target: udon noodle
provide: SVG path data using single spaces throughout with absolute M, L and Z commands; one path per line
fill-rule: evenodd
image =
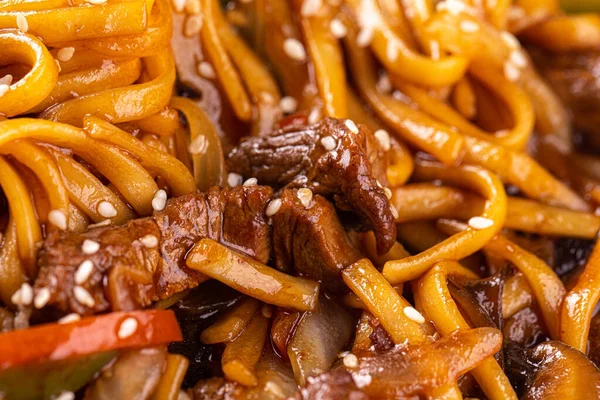
M 600 48 L 600 16 L 596 13 L 566 14 L 556 0 L 271 0 L 0 0 L 0 185 L 2 189 L 0 264 L 0 332 L 0 394 L 0 398 L 112 399 L 253 398 L 463 398 L 513 399 L 592 398 L 600 397 L 600 325 L 595 311 L 600 295 L 600 247 L 595 243 L 600 225 L 600 161 L 593 134 L 580 127 L 577 111 L 545 73 L 548 61 L 561 57 L 592 57 Z M 238 186 L 247 192 L 257 184 L 274 187 L 266 196 L 274 196 L 251 224 L 260 225 L 264 214 L 276 254 L 265 259 L 213 234 L 195 236 L 185 249 L 180 268 L 195 281 L 154 291 L 163 281 L 155 271 L 141 273 L 115 259 L 93 272 L 85 267 L 47 279 L 48 242 L 58 246 L 86 234 L 80 253 L 95 254 L 105 243 L 90 237 L 146 217 L 155 218 L 178 199 Z M 316 132 L 331 122 L 376 144 L 371 164 L 359 177 L 374 175 L 387 196 L 396 238 L 383 250 L 376 220 L 345 192 L 345 182 L 311 184 L 314 174 L 297 181 L 260 171 L 272 158 L 253 166 L 250 176 L 231 166 L 240 139 L 266 144 L 275 132 Z M 171 332 L 105 348 L 72 353 L 78 356 L 112 352 L 83 378 L 70 382 L 44 376 L 40 390 L 26 391 L 10 371 L 57 361 L 42 352 L 22 360 L 6 350 L 37 332 L 59 338 L 70 324 L 55 323 L 69 313 L 74 325 L 105 317 L 105 326 L 120 313 L 133 319 L 136 333 L 145 327 L 143 313 L 163 313 Z M 231 297 L 211 305 L 208 323 L 189 340 L 183 311 L 192 297 L 211 290 Z M 329 220 L 331 214 L 342 232 L 306 228 L 307 239 L 296 249 L 289 239 L 287 264 L 279 261 L 277 235 L 287 227 Z M 316 202 L 326 211 L 312 218 L 278 221 L 290 189 L 307 208 Z M 309 272 L 321 259 L 347 245 L 350 249 L 334 276 Z M 163 233 L 144 235 L 136 251 L 143 263 L 153 263 L 140 248 L 159 248 L 164 259 L 170 245 Z M 208 359 L 190 357 L 184 346 L 220 349 L 215 372 L 208 372 Z M 244 210 L 228 215 L 222 208 L 223 217 L 208 229 L 227 230 L 230 223 L 244 235 Z M 149 300 L 124 304 L 119 294 L 122 286 L 144 285 Z M 281 141 L 272 150 L 284 164 L 298 143 Z M 114 383 L 138 365 L 143 371 L 139 383 Z M 332 133 L 316 144 L 332 152 L 343 141 Z M 167 229 L 191 210 L 163 218 L 159 229 Z M 95 279 L 106 299 L 87 286 L 86 279 Z M 71 294 L 60 294 L 62 283 L 74 281 Z M 172 308 L 179 322 L 168 311 L 142 311 L 136 309 Z M 182 345 L 165 346 L 181 339 L 178 322 L 186 338 Z M 304 161 L 318 150 L 306 144 Z M 299 260 L 304 245 L 315 253 Z M 236 290 L 230 293 L 216 285 L 215 279 Z M 253 208 L 239 200 L 239 210 Z M 565 67 L 566 80 L 576 72 Z

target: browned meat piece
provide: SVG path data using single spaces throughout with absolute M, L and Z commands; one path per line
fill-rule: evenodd
M 575 128 L 590 135 L 600 135 L 600 96 L 600 52 L 554 54 L 540 51 L 531 51 L 536 66 L 558 94 L 565 106 L 571 111 Z M 600 138 L 594 142 L 600 144 Z
M 270 256 L 270 231 L 267 218 L 264 213 L 265 207 L 272 198 L 272 190 L 267 187 L 252 186 L 229 189 L 211 188 L 207 194 L 188 195 L 170 200 L 166 208 L 150 217 L 131 221 L 123 226 L 98 228 L 82 234 L 53 232 L 44 242 L 38 258 L 40 272 L 35 284 L 36 294 L 45 287 L 51 291 L 48 304 L 64 311 L 72 310 L 83 314 L 106 311 L 111 305 L 113 310 L 128 310 L 147 306 L 153 301 L 196 286 L 206 277 L 185 267 L 184 258 L 187 252 L 201 237 L 216 240 L 263 262 L 267 262 Z M 85 254 L 81 247 L 86 239 L 100 244 L 98 251 L 93 254 Z M 93 263 L 89 274 L 85 273 L 86 266 L 80 266 L 86 261 Z M 158 239 L 157 245 L 152 243 L 154 238 Z
M 307 384 L 303 386 L 296 396 L 297 400 L 362 400 L 368 400 L 370 397 L 358 389 L 350 373 L 344 369 L 339 368 L 318 376 L 309 378 Z
M 371 161 L 378 152 L 373 136 L 363 124 L 357 130 L 351 121 L 328 118 L 314 125 L 307 126 L 294 123 L 284 126 L 266 137 L 252 137 L 244 139 L 228 156 L 229 169 L 238 173 L 247 178 L 256 177 L 260 183 L 279 187 L 308 188 L 317 194 L 332 196 L 339 208 L 358 211 L 370 220 L 376 233 L 378 253 L 383 254 L 393 245 L 396 237 L 396 229 L 389 202 L 384 191 L 378 183 L 385 185 L 387 181 L 383 175 L 378 177 L 374 175 Z M 385 160 L 385 156 L 381 154 L 380 160 Z
M 331 290 L 338 291 L 345 287 L 341 278 L 341 270 L 359 259 L 361 255 L 350 241 L 339 220 L 332 204 L 319 195 L 313 197 L 308 207 L 304 206 L 298 196 L 298 190 L 284 190 L 281 197 L 282 205 L 273 218 L 273 250 L 275 266 L 281 270 L 288 271 L 293 267 L 301 274 L 320 281 Z

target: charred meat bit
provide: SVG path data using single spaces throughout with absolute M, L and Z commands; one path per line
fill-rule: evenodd
M 319 195 L 315 196 L 306 208 L 298 196 L 298 190 L 284 190 L 281 197 L 281 206 L 278 212 L 273 216 L 273 242 L 274 264 L 279 270 L 289 270 L 293 265 L 298 273 L 323 282 L 325 286 L 334 291 L 339 291 L 345 287 L 341 278 L 341 270 L 362 257 L 350 241 L 339 220 L 332 204 Z
M 273 132 L 270 136 L 245 138 L 228 156 L 228 169 L 247 177 L 256 177 L 261 184 L 292 188 L 310 188 L 314 193 L 332 198 L 340 209 L 357 211 L 370 221 L 376 233 L 378 253 L 383 254 L 395 243 L 396 229 L 389 202 L 382 187 L 377 183 L 386 184 L 385 176 L 375 176 L 372 161 L 376 160 L 377 146 L 372 134 L 365 126 L 361 125 L 357 132 L 349 128 L 345 121 L 328 118 L 316 124 L 308 126 L 295 124 L 289 124 Z M 323 138 L 327 138 L 327 147 L 321 143 Z M 333 143 L 333 150 L 328 150 Z M 383 155 L 379 160 L 386 160 Z M 378 172 L 383 169 L 375 168 Z

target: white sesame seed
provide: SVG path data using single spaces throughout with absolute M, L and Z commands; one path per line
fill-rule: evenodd
M 194 14 L 187 17 L 185 24 L 184 31 L 184 36 L 191 37 L 197 35 L 201 31 L 202 25 L 202 14 Z
M 527 64 L 527 60 L 525 56 L 521 51 L 517 50 L 513 50 L 510 54 L 509 58 L 510 62 L 511 62 L 517 66 L 522 68 L 526 66 Z
M 319 109 L 315 108 L 310 113 L 308 117 L 308 123 L 312 125 L 312 124 L 316 124 L 321 118 L 321 112 Z
M 75 49 L 74 47 L 65 47 L 58 50 L 57 55 L 57 59 L 62 62 L 66 62 L 72 59 L 73 55 L 74 55 Z
M 430 48 L 431 58 L 434 60 L 439 60 L 440 58 L 441 53 L 440 50 L 440 45 L 438 41 L 433 40 L 431 41 L 430 42 Z
M 13 76 L 10 74 L 8 74 L 1 78 L 0 79 L 0 85 L 6 85 L 10 86 L 11 85 L 13 80 Z
M 399 217 L 398 211 L 397 211 L 396 207 L 392 204 L 390 204 L 390 210 L 394 219 L 398 219 Z
M 285 96 L 280 100 L 279 105 L 280 109 L 285 113 L 292 113 L 296 111 L 298 106 L 298 104 L 297 100 L 293 97 L 289 96 Z
M 480 28 L 478 23 L 469 20 L 465 20 L 460 23 L 460 30 L 466 33 L 473 33 L 479 31 Z
M 392 197 L 392 193 L 391 189 L 387 188 L 389 187 L 384 187 L 383 189 L 386 196 L 389 201 Z
M 266 391 L 267 391 L 274 395 L 276 398 L 283 399 L 286 397 L 283 391 L 280 386 L 276 383 L 272 381 L 267 381 L 269 382 L 266 382 L 264 387 Z
M 330 151 L 334 150 L 337 147 L 337 143 L 335 139 L 331 136 L 322 137 L 320 141 L 325 150 Z
M 386 47 L 386 56 L 389 61 L 393 62 L 397 60 L 399 52 L 395 42 L 391 41 L 389 41 Z
M 79 266 L 74 275 L 75 284 L 80 285 L 86 282 L 89 278 L 93 272 L 94 266 L 93 262 L 90 260 L 84 260 Z
M 343 365 L 349 368 L 354 368 L 358 367 L 358 360 L 357 356 L 351 353 L 350 353 L 343 357 Z
M 37 293 L 35 296 L 34 300 L 34 304 L 35 308 L 40 309 L 44 307 L 48 302 L 51 294 L 49 289 L 47 288 L 41 288 Z
M 57 67 L 59 74 L 62 70 L 62 68 L 59 61 L 55 59 L 56 60 L 54 60 Z
M 366 27 L 362 29 L 361 29 L 357 36 L 357 45 L 360 47 L 367 47 L 371 42 L 373 38 L 374 32 L 373 28 L 371 27 Z
M 19 289 L 17 289 L 13 294 L 11 297 L 11 302 L 15 305 L 19 306 L 21 303 L 21 290 Z
M 273 199 L 268 205 L 266 209 L 265 213 L 267 217 L 271 217 L 275 215 L 278 212 L 282 205 L 282 203 L 281 199 Z
M 520 70 L 516 65 L 509 61 L 504 63 L 504 74 L 507 80 L 514 82 L 518 81 L 521 75 L 521 71 Z
M 1 97 L 5 94 L 10 90 L 10 86 L 6 84 L 0 84 L 0 97 Z
M 79 314 L 75 313 L 71 313 L 63 317 L 57 321 L 60 324 L 65 324 L 79 321 L 80 319 L 81 321 L 81 317 Z
M 216 73 L 213 67 L 209 62 L 203 61 L 198 64 L 198 73 L 199 73 L 201 77 L 208 79 L 213 79 L 216 77 Z
M 73 290 L 74 296 L 77 301 L 83 305 L 91 308 L 95 305 L 95 301 L 91 294 L 84 288 L 80 286 L 75 286 Z
M 263 304 L 261 308 L 261 313 L 263 317 L 267 318 L 271 318 L 273 314 L 273 311 L 271 306 L 267 304 Z
M 501 37 L 502 39 L 509 48 L 513 49 L 517 49 L 520 45 L 520 44 L 517 38 L 512 34 L 506 31 L 502 31 L 501 33 Z
M 87 3 L 94 5 L 101 5 L 106 3 L 108 1 L 106 0 L 86 0 Z
M 347 355 L 350 354 L 350 351 L 341 351 L 343 352 L 339 352 L 337 355 L 338 358 L 343 358 Z
M 303 44 L 298 40 L 294 38 L 289 38 L 284 41 L 284 51 L 288 56 L 294 60 L 299 61 L 305 61 L 307 56 L 306 51 Z
M 55 226 L 61 230 L 66 230 L 67 228 L 67 218 L 63 211 L 59 210 L 51 210 L 48 215 L 48 220 L 51 224 Z
M 207 151 L 208 147 L 208 142 L 205 136 L 203 135 L 197 135 L 191 142 L 188 147 L 188 150 L 190 154 L 194 155 L 198 155 L 203 154 Z
M 389 134 L 386 130 L 382 129 L 377 129 L 379 130 L 375 131 L 374 136 L 383 150 L 385 151 L 389 151 L 391 147 L 391 142 Z
M 101 245 L 97 242 L 89 239 L 85 239 L 82 245 L 82 252 L 87 255 L 91 255 L 97 253 Z
M 68 391 L 62 391 L 58 396 L 53 399 L 56 400 L 73 400 L 75 399 L 75 395 L 74 392 Z
M 257 185 L 258 181 L 257 178 L 252 177 L 248 179 L 242 184 L 244 185 L 242 186 L 246 186 L 245 187 Z
M 313 194 L 311 190 L 307 188 L 300 188 L 302 189 L 298 189 L 297 194 L 298 199 L 299 199 L 305 208 L 309 207 L 313 197 Z
M 147 248 L 153 248 L 157 247 L 158 243 L 158 239 L 155 235 L 149 234 L 144 236 L 139 239 L 143 246 Z
M 413 321 L 421 324 L 425 322 L 425 319 L 423 315 L 418 311 L 414 308 L 410 306 L 406 306 L 403 311 L 406 317 L 407 317 Z
M 380 76 L 376 84 L 376 88 L 380 93 L 389 94 L 392 90 L 392 85 L 390 80 L 388 74 L 384 72 Z
M 167 196 L 165 191 L 161 189 L 160 188 L 155 194 L 152 200 L 152 206 L 155 211 L 162 211 L 166 206 Z
M 33 300 L 33 290 L 31 286 L 27 283 L 23 283 L 20 288 L 20 304 L 26 306 L 31 304 Z
M 332 34 L 335 38 L 341 39 L 347 35 L 347 28 L 342 21 L 336 18 L 335 18 L 331 20 L 330 25 L 330 30 Z
M 18 29 L 22 31 L 23 32 L 27 32 L 29 29 L 28 22 L 25 16 L 24 15 L 19 13 L 16 17 L 16 22 Z
M 185 5 L 185 10 L 190 14 L 196 14 L 200 13 L 201 9 L 200 3 L 199 0 L 188 0 L 186 4 Z
M 107 201 L 103 201 L 98 204 L 97 209 L 98 212 L 102 217 L 107 218 L 111 218 L 117 215 L 117 211 L 113 204 Z
M 183 12 L 184 9 L 186 4 L 186 0 L 172 0 L 172 4 L 174 9 L 177 13 L 179 13 Z
M 352 133 L 357 134 L 359 133 L 359 130 L 355 123 L 351 120 L 350 119 L 346 119 L 344 123 L 345 123 L 345 125 Z
M 121 324 L 119 328 L 118 335 L 119 339 L 124 339 L 133 335 L 137 329 L 138 325 L 138 321 L 135 318 L 131 317 L 127 317 Z
M 322 6 L 322 0 L 304 0 L 301 9 L 301 15 L 307 17 L 316 15 Z
M 231 187 L 235 187 L 243 183 L 243 177 L 239 174 L 231 172 L 231 173 L 228 174 L 228 178 L 227 181 L 229 186 Z
M 493 226 L 494 225 L 494 221 L 490 219 L 484 217 L 476 216 L 478 217 L 473 217 L 469 219 L 468 224 L 471 227 L 477 230 L 481 230 L 489 228 Z

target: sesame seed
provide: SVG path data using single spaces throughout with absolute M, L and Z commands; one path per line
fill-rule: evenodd
M 322 0 L 304 0 L 304 1 L 301 8 L 301 15 L 307 17 L 316 15 L 322 6 Z
M 186 4 L 186 0 L 172 0 L 172 4 L 174 9 L 177 13 L 181 13 L 184 9 Z
M 60 324 L 65 324 L 79 321 L 80 319 L 81 321 L 81 317 L 79 314 L 75 313 L 71 313 L 63 317 L 57 321 Z
M 390 189 L 386 187 L 383 188 L 386 198 L 387 196 L 387 198 L 389 201 L 392 197 L 392 193 L 391 189 Z
M 289 96 L 285 96 L 280 100 L 279 105 L 280 109 L 285 113 L 292 113 L 296 111 L 298 106 L 298 104 L 297 100 L 293 97 Z
M 95 301 L 91 294 L 84 288 L 80 286 L 75 286 L 73 290 L 74 296 L 77 301 L 83 305 L 91 308 L 95 305 Z
M 460 23 L 460 30 L 466 33 L 473 33 L 479 31 L 479 24 L 473 21 L 465 20 Z
M 345 123 L 345 125 L 352 133 L 357 134 L 359 133 L 359 130 L 355 123 L 351 120 L 350 119 L 346 119 L 344 123 Z
M 158 239 L 155 235 L 149 234 L 144 236 L 139 239 L 143 246 L 147 248 L 153 248 L 157 247 L 158 243 Z
M 321 112 L 319 109 L 315 108 L 310 113 L 308 117 L 308 123 L 312 125 L 312 124 L 316 124 L 321 118 Z
M 361 29 L 357 36 L 357 45 L 360 47 L 367 47 L 371 42 L 373 38 L 374 30 L 370 27 L 366 27 L 362 29 Z
M 263 304 L 261 308 L 261 313 L 263 317 L 267 318 L 271 318 L 273 314 L 273 311 L 271 306 L 267 304 Z
M 54 59 L 56 65 L 58 69 L 59 74 L 62 70 L 62 68 L 59 61 L 55 59 L 55 61 Z
M 490 219 L 484 217 L 476 216 L 478 217 L 473 217 L 469 219 L 468 224 L 471 227 L 477 230 L 481 230 L 489 228 L 493 226 L 494 225 L 494 221 Z
M 12 294 L 11 298 L 11 302 L 15 305 L 17 305 L 17 306 L 21 304 L 21 291 L 22 290 L 18 289 Z
M 389 41 L 386 47 L 386 56 L 389 61 L 393 62 L 397 60 L 399 52 L 395 42 L 391 41 Z
M 75 49 L 74 47 L 65 47 L 58 50 L 57 55 L 57 59 L 62 62 L 66 62 L 72 59 L 73 55 L 74 55 Z
M 438 41 L 433 40 L 431 41 L 430 42 L 430 48 L 431 58 L 434 60 L 439 60 L 440 58 L 441 53 L 440 50 L 440 45 Z
M 272 381 L 269 381 L 265 383 L 265 390 L 269 392 L 279 399 L 283 399 L 286 397 L 280 386 L 276 383 Z
M 133 335 L 137 329 L 138 325 L 138 321 L 135 318 L 131 317 L 127 317 L 121 324 L 119 328 L 118 335 L 119 339 L 124 339 Z
M 31 286 L 27 283 L 23 283 L 20 288 L 20 304 L 26 306 L 31 304 L 33 300 L 33 290 Z
M 239 174 L 231 172 L 231 173 L 228 174 L 228 178 L 227 181 L 229 186 L 231 187 L 235 187 L 243 183 L 243 177 Z
M 396 207 L 392 204 L 390 204 L 390 210 L 394 219 L 398 219 L 399 217 L 398 211 L 397 211 Z
M 208 142 L 205 136 L 203 135 L 198 135 L 193 139 L 188 147 L 188 150 L 190 154 L 194 155 L 198 155 L 203 154 L 207 151 L 208 147 Z
M 66 230 L 67 228 L 67 218 L 63 211 L 59 210 L 51 210 L 48 215 L 48 220 L 51 224 L 55 226 L 61 230 Z
M 266 209 L 265 213 L 267 217 L 271 217 L 275 215 L 279 210 L 281 207 L 282 203 L 281 199 L 273 199 L 268 205 Z
M 51 294 L 49 289 L 47 288 L 41 288 L 37 293 L 33 301 L 34 303 L 35 308 L 40 309 L 44 307 L 48 302 Z
M 195 14 L 187 17 L 185 24 L 184 31 L 184 36 L 191 37 L 197 35 L 201 31 L 202 25 L 202 16 L 199 14 Z
M 504 74 L 507 80 L 514 82 L 519 80 L 521 73 L 520 69 L 514 64 L 513 63 L 509 61 L 504 63 Z
M 101 5 L 106 3 L 108 1 L 106 0 L 86 0 L 89 4 L 96 5 Z
M 167 195 L 165 191 L 161 189 L 155 193 L 155 194 L 152 200 L 152 206 L 155 211 L 161 211 L 166 207 Z
M 423 315 L 418 311 L 414 308 L 410 306 L 406 306 L 403 311 L 406 317 L 413 321 L 421 324 L 425 322 L 425 319 Z
M 85 239 L 82 245 L 82 252 L 87 255 L 91 255 L 97 253 L 101 245 L 97 242 L 89 239 Z
M 89 278 L 93 272 L 94 266 L 93 262 L 90 260 L 84 260 L 79 266 L 75 273 L 74 278 L 76 285 L 80 285 L 86 282 Z
M 389 151 L 391 147 L 391 142 L 389 134 L 386 130 L 382 129 L 377 129 L 379 130 L 375 131 L 374 136 L 378 142 L 383 151 Z
M 350 353 L 343 357 L 343 365 L 349 368 L 354 368 L 358 367 L 358 360 L 357 356 L 351 353 Z
M 213 67 L 209 62 L 203 61 L 198 64 L 198 73 L 204 78 L 209 79 L 213 79 L 216 77 L 216 73 Z
M 337 143 L 335 139 L 331 136 L 322 137 L 320 141 L 325 150 L 330 151 L 334 150 L 337 147 Z
M 384 72 L 380 76 L 376 84 L 376 88 L 378 92 L 382 93 L 387 94 L 391 93 L 392 89 L 393 89 L 388 74 Z
M 347 35 L 347 28 L 342 21 L 336 18 L 335 18 L 331 20 L 330 25 L 330 30 L 332 34 L 335 38 L 341 39 Z
M 242 186 L 246 186 L 245 187 L 257 185 L 258 181 L 257 178 L 252 177 L 248 179 L 242 184 L 244 185 Z
M 16 19 L 17 28 L 23 32 L 27 32 L 29 29 L 28 22 L 26 18 L 23 14 L 17 14 Z
M 313 197 L 313 194 L 311 190 L 307 188 L 302 188 L 297 191 L 297 196 L 305 208 L 309 207 Z
M 522 68 L 526 66 L 527 64 L 527 60 L 525 56 L 521 51 L 517 50 L 513 50 L 510 54 L 509 58 L 510 62 L 511 62 L 517 66 Z
M 501 32 L 501 37 L 502 39 L 509 48 L 514 49 L 515 49 L 521 46 L 517 38 L 512 34 L 506 31 L 502 31 L 504 32 Z
M 201 9 L 200 3 L 199 0 L 188 0 L 186 4 L 185 5 L 185 9 L 188 13 L 192 14 L 196 14 L 200 13 Z
M 102 217 L 107 218 L 111 218 L 117 215 L 117 211 L 113 204 L 107 201 L 103 201 L 98 204 L 97 209 L 98 212 Z
M 286 55 L 294 60 L 299 61 L 305 61 L 307 56 L 306 51 L 303 44 L 298 40 L 294 38 L 289 38 L 284 41 L 284 51 Z
M 341 351 L 343 352 L 339 352 L 337 355 L 338 358 L 343 358 L 347 355 L 350 354 L 350 351 Z
M 6 84 L 0 84 L 0 97 L 1 97 L 5 94 L 10 90 L 10 86 Z
M 57 397 L 56 396 L 54 400 L 73 400 L 75 399 L 75 395 L 73 392 L 69 391 L 62 391 Z
M 0 85 L 6 85 L 10 86 L 11 85 L 13 80 L 13 76 L 10 74 L 8 74 L 1 78 L 0 79 Z

